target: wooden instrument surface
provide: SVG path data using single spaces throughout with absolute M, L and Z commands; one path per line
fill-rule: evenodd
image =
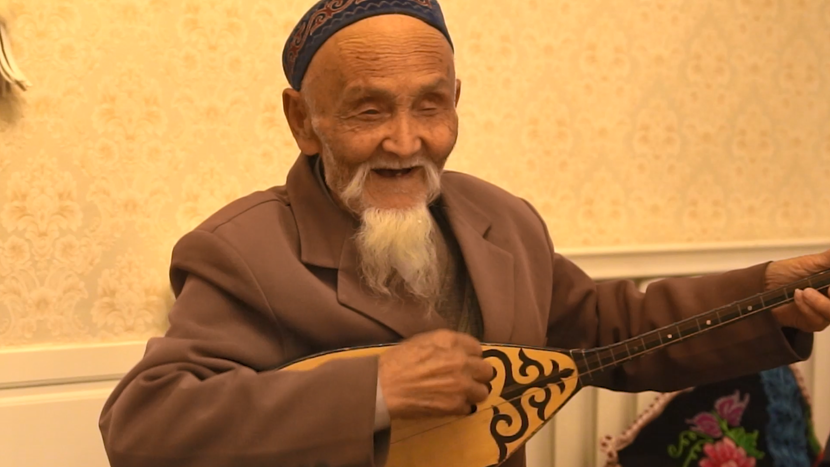
M 494 366 L 496 374 L 490 385 L 490 396 L 476 407 L 471 415 L 410 420 L 393 420 L 388 467 L 469 466 L 483 467 L 497 465 L 527 442 L 580 388 L 576 364 L 567 352 L 562 351 L 505 345 L 483 344 L 483 358 Z M 396 344 L 340 350 L 297 361 L 282 369 L 295 371 L 307 371 L 337 359 L 366 357 L 380 354 Z

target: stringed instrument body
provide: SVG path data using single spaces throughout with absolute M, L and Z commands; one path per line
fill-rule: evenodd
M 495 376 L 489 384 L 490 393 L 486 400 L 476 405 L 470 415 L 392 421 L 389 457 L 386 465 L 390 467 L 429 467 L 438 465 L 452 467 L 493 467 L 499 465 L 520 448 L 552 418 L 562 406 L 582 388 L 591 385 L 597 373 L 610 370 L 648 353 L 720 327 L 728 325 L 792 301 L 795 290 L 810 287 L 821 291 L 830 285 L 830 270 L 796 282 L 704 313 L 609 346 L 590 349 L 565 350 L 500 344 L 482 344 L 483 356 L 495 369 Z M 397 344 L 381 345 L 338 350 L 311 356 L 286 365 L 282 370 L 307 371 L 334 360 L 379 355 Z
M 496 374 L 490 384 L 490 393 L 487 399 L 476 406 L 470 415 L 392 421 L 389 458 L 386 465 L 391 467 L 460 466 L 485 466 L 497 465 L 518 449 L 549 420 L 580 388 L 576 362 L 564 351 L 514 346 L 482 344 L 483 358 L 494 366 Z M 396 344 L 340 350 L 316 356 L 293 363 L 283 369 L 306 371 L 336 359 L 365 357 L 380 354 Z

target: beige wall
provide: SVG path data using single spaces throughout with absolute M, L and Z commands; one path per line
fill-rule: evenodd
M 826 236 L 830 153 L 830 2 L 815 0 L 526 0 L 444 0 L 443 7 L 456 43 L 460 78 L 464 79 L 461 137 L 449 167 L 476 174 L 532 201 L 547 220 L 559 247 L 619 246 L 812 238 Z M 282 183 L 296 152 L 282 118 L 280 91 L 285 85 L 279 61 L 284 37 L 312 0 L 0 0 L 0 7 L 14 12 L 10 24 L 18 63 L 36 87 L 0 101 L 0 346 L 140 339 L 162 331 L 170 299 L 165 276 L 170 249 L 177 238 L 227 201 L 253 190 Z

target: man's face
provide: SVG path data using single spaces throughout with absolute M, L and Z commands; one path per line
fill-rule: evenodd
M 458 119 L 455 107 L 458 95 L 451 48 L 441 33 L 417 19 L 400 15 L 386 15 L 363 20 L 337 33 L 320 50 L 312 62 L 303 85 L 303 97 L 308 104 L 312 127 L 318 141 L 328 184 L 334 196 L 349 209 L 359 214 L 367 208 L 402 210 L 429 203 L 438 193 L 437 178 L 457 140 Z M 427 176 L 430 168 L 434 176 Z

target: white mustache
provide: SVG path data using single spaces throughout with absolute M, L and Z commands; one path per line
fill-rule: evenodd
M 371 170 L 379 169 L 390 170 L 402 170 L 425 166 L 430 165 L 434 165 L 433 162 L 421 157 L 407 160 L 386 160 L 370 161 L 365 163 L 367 168 Z

